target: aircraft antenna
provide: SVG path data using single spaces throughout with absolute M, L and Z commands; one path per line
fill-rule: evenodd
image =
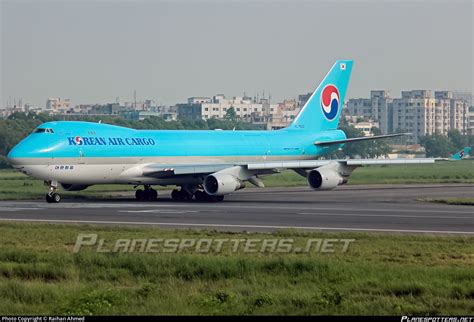
M 135 111 L 137 107 L 137 103 L 136 90 L 134 90 L 134 109 Z

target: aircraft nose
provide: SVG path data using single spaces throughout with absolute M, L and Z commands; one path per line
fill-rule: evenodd
M 40 143 L 32 140 L 28 137 L 23 140 L 14 146 L 10 151 L 7 156 L 8 161 L 12 165 L 21 165 L 24 158 L 30 157 L 34 155 Z
M 8 154 L 7 157 L 8 162 L 13 165 L 18 164 L 18 160 L 21 156 L 22 153 L 21 152 L 22 149 L 20 145 L 22 144 L 20 143 L 13 147 Z
M 42 136 L 33 134 L 27 137 L 20 142 L 11 149 L 7 156 L 9 163 L 13 165 L 22 165 L 25 161 L 25 159 L 38 158 L 52 158 L 53 152 L 57 147 L 58 143 L 54 137 L 42 137 Z

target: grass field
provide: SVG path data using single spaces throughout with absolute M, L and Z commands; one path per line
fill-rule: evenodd
M 180 231 L 139 228 L 98 227 L 77 225 L 15 224 L 2 222 L 0 229 L 0 314 L 5 315 L 29 314 L 33 315 L 64 314 L 68 315 L 111 314 L 313 314 L 470 315 L 474 310 L 474 237 L 458 236 L 428 236 L 345 233 L 306 233 L 294 231 L 281 231 L 270 234 L 223 233 L 211 231 Z M 270 253 L 233 253 L 227 248 L 221 253 L 212 252 L 206 254 L 187 251 L 180 253 L 96 253 L 92 246 L 75 253 L 71 253 L 78 233 L 95 233 L 108 241 L 124 238 L 290 238 L 302 246 L 307 238 L 346 238 L 355 239 L 347 252 L 286 254 Z
M 464 160 L 456 162 L 441 162 L 431 165 L 384 166 L 376 166 L 364 167 L 356 169 L 350 178 L 348 184 L 399 184 L 422 183 L 474 183 L 474 160 Z M 0 200 L 11 199 L 40 198 L 44 198 L 47 189 L 40 180 L 29 178 L 22 174 L 11 170 L 0 170 Z M 69 198 L 96 197 L 106 198 L 111 196 L 111 192 L 133 191 L 133 187 L 124 185 L 102 185 L 90 187 L 83 191 L 67 192 L 63 194 Z M 307 185 L 306 179 L 298 175 L 292 171 L 285 171 L 279 174 L 264 177 L 264 181 L 265 185 L 270 187 L 301 186 Z

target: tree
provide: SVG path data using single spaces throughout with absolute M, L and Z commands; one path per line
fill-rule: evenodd
M 425 148 L 425 152 L 427 157 L 448 157 L 453 150 L 453 146 L 449 138 L 445 136 L 438 134 L 433 134 L 435 135 L 427 136 L 423 137 L 420 141 L 421 145 Z
M 233 106 L 228 109 L 227 108 L 226 114 L 224 118 L 229 121 L 236 122 L 237 118 L 237 115 L 235 110 Z
M 388 155 L 392 150 L 392 149 L 389 144 L 390 143 L 390 139 L 381 139 L 379 140 L 374 140 L 369 142 L 369 153 L 370 157 L 375 157 L 375 158 Z M 377 136 L 378 135 L 382 135 L 382 133 L 379 128 L 373 128 L 372 131 L 373 135 Z
M 450 151 L 453 153 L 460 150 L 469 145 L 469 140 L 468 136 L 464 135 L 461 134 L 458 130 L 454 129 L 448 132 L 448 137 L 451 142 L 454 151 Z
M 345 144 L 338 156 L 343 158 L 348 157 L 352 158 L 359 157 L 363 158 L 366 157 L 367 146 L 368 142 L 361 142 Z M 341 124 L 340 129 L 345 132 L 347 138 L 353 138 L 363 136 L 362 131 L 358 130 L 354 126 L 350 125 Z
M 375 158 L 387 155 L 391 152 L 391 148 L 387 140 L 373 140 L 371 141 L 365 141 L 350 143 L 345 144 L 343 148 L 339 151 L 333 153 L 332 157 L 341 158 L 347 158 L 345 157 L 354 158 Z M 360 137 L 364 136 L 363 132 L 355 128 L 355 127 L 344 122 L 341 122 L 339 128 L 345 132 L 347 138 L 351 138 Z M 374 128 L 373 131 L 374 135 L 380 135 L 381 133 L 378 128 Z

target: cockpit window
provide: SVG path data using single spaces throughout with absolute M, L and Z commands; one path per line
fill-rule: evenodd
M 54 133 L 53 129 L 49 128 L 38 128 L 32 133 Z

